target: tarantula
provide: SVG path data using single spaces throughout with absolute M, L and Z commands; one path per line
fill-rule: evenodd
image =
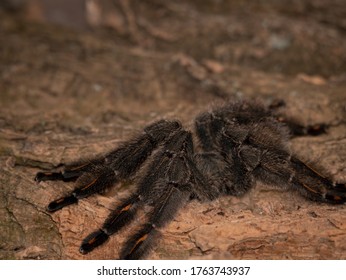
M 256 103 L 243 102 L 233 102 L 197 116 L 194 121 L 195 140 L 191 131 L 184 129 L 179 121 L 160 120 L 145 127 L 143 133 L 125 142 L 113 151 L 94 159 L 66 165 L 62 172 L 40 172 L 35 176 L 37 181 L 55 180 L 76 181 L 77 188 L 71 193 L 50 203 L 47 208 L 49 212 L 53 212 L 84 198 L 112 186 L 121 181 L 131 179 L 139 172 L 136 182 L 137 189 L 113 210 L 101 228 L 93 232 L 85 238 L 80 247 L 80 253 L 86 254 L 105 242 L 111 235 L 116 233 L 134 219 L 137 211 L 141 207 L 149 204 L 151 210 L 147 215 L 147 220 L 137 232 L 127 240 L 120 254 L 120 259 L 138 259 L 144 257 L 162 227 L 173 219 L 178 210 L 192 199 L 211 201 L 222 195 L 241 196 L 252 188 L 256 180 L 269 184 L 273 184 L 295 190 L 310 200 L 335 204 L 346 203 L 346 184 L 334 183 L 294 156 L 288 147 L 289 129 L 295 135 L 309 134 L 317 135 L 325 132 L 326 125 L 319 125 L 304 127 L 292 122 L 284 123 L 285 119 L 277 113 L 276 107 L 283 105 L 265 107 Z

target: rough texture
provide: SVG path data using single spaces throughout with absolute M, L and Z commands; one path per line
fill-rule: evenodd
M 44 182 L 37 184 L 33 181 L 36 172 L 82 157 L 89 157 L 111 149 L 149 123 L 160 118 L 180 118 L 187 127 L 195 114 L 229 98 L 258 98 L 267 103 L 277 99 L 285 99 L 287 115 L 294 116 L 303 124 L 326 123 L 331 125 L 326 135 L 294 138 L 292 148 L 301 158 L 316 162 L 336 181 L 346 182 L 346 29 L 346 9 L 344 1 L 294 1 L 289 6 L 283 1 L 215 1 L 190 1 L 119 1 L 119 5 L 108 11 L 112 19 L 108 23 L 94 21 L 95 30 L 91 32 L 79 32 L 40 23 L 28 23 L 1 12 L 0 19 L 0 259 L 116 259 L 119 249 L 130 228 L 113 237 L 107 244 L 85 256 L 79 254 L 78 248 L 82 239 L 101 224 L 118 199 L 126 194 L 130 186 L 117 186 L 103 194 L 91 197 L 51 215 L 45 211 L 46 204 L 74 188 L 72 183 Z M 346 259 L 346 206 L 322 205 L 306 201 L 296 194 L 268 186 L 257 185 L 253 191 L 241 198 L 223 197 L 211 203 L 191 202 L 162 233 L 163 237 L 148 257 L 154 259 Z M 105 24 L 111 29 L 102 29 Z

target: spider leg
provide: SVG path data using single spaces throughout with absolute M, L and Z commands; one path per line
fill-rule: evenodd
M 106 220 L 101 228 L 93 232 L 84 239 L 80 247 L 80 251 L 82 254 L 86 254 L 90 252 L 97 247 L 101 245 L 108 240 L 109 236 L 117 232 L 130 221 L 134 218 L 135 214 L 140 203 L 140 196 L 136 194 L 126 200 L 113 211 Z
M 277 121 L 281 123 L 285 123 L 290 130 L 291 134 L 292 137 L 303 136 L 305 135 L 316 136 L 327 133 L 327 128 L 328 130 L 329 125 L 322 123 L 310 125 L 305 126 L 300 124 L 296 121 L 293 119 L 289 118 L 278 112 L 279 109 L 286 106 L 286 104 L 283 100 L 277 99 L 279 100 L 274 100 L 268 107 L 273 113 L 274 116 Z
M 108 217 L 101 228 L 92 233 L 84 239 L 80 248 L 81 253 L 87 253 L 103 243 L 113 234 L 117 232 L 130 222 L 134 218 L 139 206 L 144 204 L 153 206 L 153 210 L 149 215 L 150 217 L 148 221 L 139 232 L 130 238 L 122 250 L 121 257 L 127 259 L 140 258 L 147 252 L 152 240 L 158 233 L 157 229 L 163 226 L 167 222 L 173 219 L 174 215 L 180 207 L 186 203 L 192 194 L 191 187 L 192 184 L 196 185 L 195 192 L 198 197 L 213 199 L 215 195 L 210 191 L 202 174 L 199 173 L 192 159 L 193 155 L 193 145 L 191 133 L 183 130 L 179 130 L 172 134 L 166 142 L 156 154 L 137 184 L 138 189 L 136 193 L 131 196 L 116 208 Z
M 80 248 L 80 253 L 87 253 L 103 243 L 113 234 L 117 232 L 130 222 L 134 218 L 138 208 L 143 204 L 156 205 L 162 201 L 164 195 L 167 191 L 166 189 L 171 185 L 179 184 L 180 180 L 189 180 L 191 176 L 187 173 L 188 165 L 185 154 L 192 151 L 192 139 L 190 133 L 180 130 L 172 134 L 165 144 L 155 155 L 152 161 L 147 167 L 147 169 L 137 184 L 137 192 L 132 195 L 116 208 L 108 217 L 101 228 L 92 233 L 84 239 Z M 167 183 L 162 182 L 162 178 L 167 176 Z M 179 179 L 182 175 L 183 179 Z
M 346 184 L 335 184 L 329 179 L 325 177 L 303 162 L 295 157 L 291 156 L 287 152 L 277 153 L 268 152 L 262 155 L 261 161 L 254 171 L 255 176 L 264 182 L 278 184 L 288 185 L 310 200 L 334 204 L 342 204 L 346 202 Z
M 312 200 L 324 202 L 332 204 L 341 204 L 346 203 L 346 184 L 335 184 L 329 179 L 322 175 L 317 171 L 303 162 L 293 156 L 291 159 L 291 163 L 294 169 L 294 177 L 292 178 L 292 182 L 298 189 L 302 194 Z
M 205 113 L 198 116 L 195 121 L 195 127 L 196 133 L 200 143 L 202 150 L 207 153 L 213 151 L 215 146 L 213 141 L 212 128 L 211 123 L 213 123 L 213 118 L 212 114 L 208 113 Z
M 283 117 L 277 117 L 277 121 L 282 122 L 280 123 L 285 123 L 289 129 L 291 133 L 291 137 L 303 136 L 307 135 L 312 136 L 316 136 L 327 133 L 328 125 L 323 123 L 316 124 L 304 126 L 298 123 L 293 120 L 287 119 Z
M 153 239 L 159 235 L 159 229 L 172 220 L 178 210 L 186 204 L 192 195 L 202 198 L 206 198 L 210 199 L 215 197 L 215 193 L 213 192 L 213 188 L 209 187 L 203 175 L 198 170 L 193 158 L 193 143 L 191 133 L 186 131 L 179 131 L 169 139 L 156 158 L 153 162 L 153 165 L 158 165 L 157 170 L 150 165 L 140 185 L 139 183 L 139 192 L 144 203 L 153 206 L 153 210 L 149 214 L 148 220 L 137 233 L 132 236 L 126 243 L 123 248 L 120 255 L 120 259 L 138 259 L 143 257 L 151 246 Z M 192 191 L 192 185 L 194 190 Z
M 124 227 L 129 222 L 133 219 L 137 211 L 139 205 L 143 203 L 143 198 L 146 193 L 150 192 L 150 188 L 155 184 L 161 174 L 164 174 L 168 164 L 171 153 L 167 148 L 168 148 L 166 144 L 164 147 L 149 166 L 147 174 L 143 176 L 138 185 L 138 192 L 134 194 L 127 199 L 114 210 L 110 214 L 101 228 L 88 235 L 83 241 L 80 248 L 80 252 L 84 254 L 88 253 L 105 242 L 109 237 L 110 235 L 114 234 Z M 175 140 L 174 135 L 169 140 Z
M 153 210 L 150 214 L 150 217 L 147 223 L 143 225 L 141 229 L 128 240 L 124 246 L 120 254 L 120 259 L 140 259 L 147 253 L 151 246 L 153 239 L 159 235 L 159 229 L 171 221 L 178 210 L 188 201 L 191 194 L 190 187 L 188 186 L 177 185 L 173 183 L 169 183 L 165 186 L 166 190 L 157 200 Z
M 77 188 L 68 195 L 51 202 L 48 206 L 47 210 L 53 212 L 71 204 L 77 203 L 79 199 L 84 198 L 93 194 L 101 191 L 115 184 L 121 180 L 130 178 L 142 165 L 152 152 L 156 149 L 158 145 L 170 136 L 174 131 L 179 131 L 181 127 L 179 123 L 175 121 L 168 121 L 162 120 L 149 125 L 144 129 L 144 133 L 124 143 L 118 148 L 102 157 L 97 158 L 88 162 L 75 164 L 66 167 L 64 171 L 60 172 L 39 172 L 36 176 L 36 181 L 55 180 L 62 180 L 64 181 L 77 180 Z
M 80 175 L 79 173 L 75 174 L 73 172 L 70 177 L 69 175 L 71 174 L 67 174 L 67 172 L 38 172 L 35 177 L 35 181 L 39 182 L 44 181 L 49 181 L 47 180 L 54 181 L 62 181 L 67 182 L 76 180 Z
M 208 186 L 216 188 L 215 197 L 222 193 L 232 195 L 239 196 L 251 189 L 254 184 L 251 175 L 252 165 L 256 165 L 258 160 L 259 155 L 254 151 L 252 157 L 245 163 L 241 157 L 243 151 L 240 146 L 248 138 L 248 130 L 245 126 L 237 125 L 233 123 L 236 116 L 231 112 L 224 110 L 218 110 L 211 113 L 205 113 L 198 116 L 195 121 L 195 129 L 200 145 L 202 151 L 194 156 L 197 164 L 198 169 L 208 181 Z M 251 162 L 249 165 L 245 164 Z
M 99 192 L 115 184 L 118 180 L 114 172 L 108 168 L 104 167 L 97 171 L 97 168 L 93 174 L 87 173 L 82 175 L 78 180 L 78 185 L 75 189 L 71 194 L 50 202 L 47 208 L 48 212 L 54 212 L 62 208 L 71 204 L 77 203 L 79 199 L 81 199 L 91 195 L 92 194 Z
M 86 163 L 77 163 L 72 165 L 66 166 L 64 170 L 59 172 L 50 172 L 52 171 L 44 172 L 38 172 L 35 177 L 35 181 L 39 182 L 44 181 L 63 181 L 65 182 L 74 181 L 79 177 L 91 167 L 92 163 L 84 162 Z

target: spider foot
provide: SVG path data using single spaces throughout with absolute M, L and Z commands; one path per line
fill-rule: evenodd
M 124 246 L 122 251 L 120 255 L 120 259 L 131 260 L 139 259 L 143 257 L 149 250 L 151 246 L 152 242 L 153 239 L 156 238 L 159 233 L 154 227 L 152 224 L 146 224 L 140 231 L 127 241 L 127 242 Z
M 96 248 L 104 243 L 110 236 L 118 231 L 129 222 L 134 218 L 134 214 L 137 208 L 136 204 L 139 200 L 137 195 L 128 199 L 121 205 L 112 212 L 106 220 L 102 228 L 95 231 L 86 237 L 83 241 L 81 245 L 79 250 L 82 254 L 86 254 L 90 252 Z
M 310 125 L 305 127 L 305 134 L 312 136 L 317 136 L 323 134 L 325 134 L 327 131 L 328 125 L 326 124 L 316 124 L 314 125 Z
M 107 241 L 109 237 L 109 235 L 104 232 L 104 231 L 100 229 L 92 233 L 85 238 L 82 243 L 79 249 L 80 253 L 82 254 L 86 254 L 90 252 L 97 247 L 101 245 Z
M 305 126 L 297 123 L 297 122 L 290 120 L 280 116 L 281 117 L 277 117 L 277 121 L 286 124 L 290 130 L 291 134 L 292 137 L 303 136 L 317 136 L 328 133 L 327 132 L 328 127 L 329 129 L 329 125 L 324 123 L 309 125 Z
M 38 172 L 35 177 L 35 181 L 39 182 L 43 181 L 47 181 L 49 180 L 53 181 L 60 180 L 64 180 L 64 178 L 61 172 Z
M 38 172 L 35 177 L 35 181 L 39 182 L 44 181 L 62 181 L 66 182 L 75 181 L 81 174 L 81 172 L 79 171 L 66 171 L 62 172 Z
M 334 188 L 327 191 L 324 197 L 326 201 L 326 202 L 334 204 L 345 204 L 346 202 L 346 184 L 336 184 Z
M 331 179 L 327 177 L 315 170 L 315 167 L 310 166 L 298 159 L 292 156 L 291 161 L 291 166 L 294 171 L 293 176 L 292 173 L 290 177 L 290 181 L 301 193 L 301 194 L 314 201 L 323 202 L 333 204 L 342 204 L 346 203 L 346 183 L 334 183 Z
M 66 206 L 77 203 L 79 199 L 84 198 L 93 194 L 101 191 L 106 188 L 111 186 L 117 182 L 117 178 L 113 172 L 109 172 L 109 170 L 104 170 L 99 174 L 93 174 L 93 175 L 86 173 L 79 178 L 79 185 L 73 192 L 66 196 L 53 201 L 48 204 L 47 209 L 48 212 L 54 212 L 63 208 Z M 61 173 L 52 173 L 54 177 L 63 176 Z M 46 175 L 39 175 L 39 177 L 44 176 L 48 176 Z
M 47 207 L 47 211 L 52 212 L 54 212 L 58 210 L 63 208 L 64 207 L 78 202 L 78 199 L 73 195 L 65 197 L 64 197 L 51 202 Z

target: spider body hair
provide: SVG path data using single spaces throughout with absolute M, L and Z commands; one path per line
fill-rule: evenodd
M 110 214 L 102 226 L 84 239 L 80 248 L 81 253 L 88 253 L 108 240 L 111 235 L 118 232 L 135 218 L 138 210 L 147 205 L 151 207 L 146 221 L 138 231 L 128 239 L 119 255 L 123 259 L 136 259 L 145 257 L 163 227 L 172 220 L 177 212 L 194 197 L 202 201 L 211 201 L 223 195 L 241 196 L 248 192 L 258 181 L 296 191 L 308 199 L 315 201 L 333 204 L 342 204 L 346 202 L 346 184 L 335 184 L 329 179 L 316 171 L 291 153 L 289 142 L 291 133 L 299 135 L 318 135 L 326 132 L 327 126 L 322 124 L 306 127 L 291 122 L 277 113 L 275 109 L 284 103 L 266 107 L 254 102 L 243 102 L 230 102 L 225 105 L 200 114 L 195 118 L 193 132 L 184 129 L 178 121 L 161 120 L 145 127 L 143 133 L 134 137 L 107 154 L 88 161 L 77 162 L 66 166 L 62 172 L 39 172 L 36 177 L 37 181 L 55 180 L 76 181 L 76 189 L 68 195 L 52 202 L 48 206 L 48 211 L 53 212 L 95 193 L 112 186 L 121 181 L 137 176 L 135 192 L 117 206 Z

